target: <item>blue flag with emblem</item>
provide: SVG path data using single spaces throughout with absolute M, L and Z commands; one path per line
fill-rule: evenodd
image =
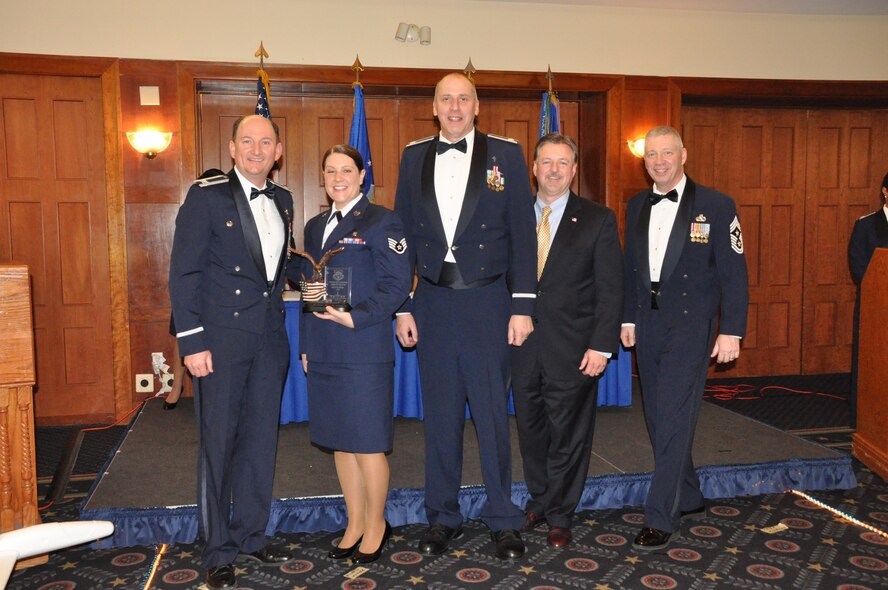
M 267 73 L 261 67 L 257 72 L 257 100 L 255 110 L 255 115 L 260 115 L 266 118 L 271 119 L 269 100 L 270 91 L 268 77 Z
M 543 91 L 539 126 L 539 138 L 549 133 L 560 132 L 560 105 L 556 93 L 551 91 Z
M 374 179 L 371 154 L 362 86 L 358 81 L 352 85 L 354 89 L 354 109 L 349 138 L 349 144 L 361 154 L 364 162 L 365 178 L 362 186 L 364 193 L 371 202 L 373 201 Z

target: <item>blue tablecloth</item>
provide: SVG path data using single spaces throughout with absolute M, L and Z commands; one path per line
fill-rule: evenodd
M 286 327 L 291 345 L 291 363 L 283 394 L 280 423 L 301 422 L 309 420 L 306 379 L 303 372 L 298 350 L 300 301 L 286 301 Z M 419 373 L 416 352 L 403 350 L 395 340 L 394 416 L 423 419 Z M 606 370 L 599 383 L 598 406 L 630 406 L 632 399 L 631 358 L 629 351 L 623 350 L 616 360 L 609 362 Z M 514 414 L 514 407 L 510 396 L 509 405 L 509 412 Z

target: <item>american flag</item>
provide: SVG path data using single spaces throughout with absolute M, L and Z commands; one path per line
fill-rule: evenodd
M 268 76 L 264 69 L 260 69 L 257 73 L 257 101 L 255 109 L 255 114 L 260 115 L 266 118 L 271 119 L 269 100 L 270 89 L 269 87 Z

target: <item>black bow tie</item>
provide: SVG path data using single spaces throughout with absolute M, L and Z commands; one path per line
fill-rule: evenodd
M 256 198 L 260 195 L 264 195 L 269 198 L 274 198 L 275 190 L 274 185 L 270 184 L 266 186 L 266 188 L 261 190 L 251 187 L 251 191 L 249 199 L 252 200 Z
M 648 198 L 652 206 L 656 205 L 665 198 L 673 202 L 677 202 L 678 198 L 678 194 L 676 189 L 673 189 L 665 194 L 657 194 L 652 191 L 648 193 Z
M 343 217 L 341 211 L 335 211 L 328 219 L 328 224 L 334 220 L 334 218 L 337 222 L 341 222 Z
M 464 138 L 459 141 L 455 143 L 449 143 L 438 141 L 436 149 L 438 155 L 444 154 L 451 148 L 455 149 L 463 153 L 467 153 L 467 142 L 465 138 Z

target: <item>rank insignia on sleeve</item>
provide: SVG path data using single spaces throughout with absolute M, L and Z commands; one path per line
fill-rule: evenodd
M 734 251 L 739 254 L 743 254 L 744 250 L 743 243 L 742 234 L 739 221 L 736 214 L 730 225 L 729 231 L 731 240 L 731 246 Z
M 700 243 L 704 244 L 709 242 L 710 224 L 695 222 L 691 224 L 690 236 L 691 242 Z
M 400 240 L 396 240 L 392 237 L 388 237 L 387 240 L 389 248 L 393 251 L 398 254 L 402 254 L 406 251 L 407 245 L 406 239 L 402 237 Z

